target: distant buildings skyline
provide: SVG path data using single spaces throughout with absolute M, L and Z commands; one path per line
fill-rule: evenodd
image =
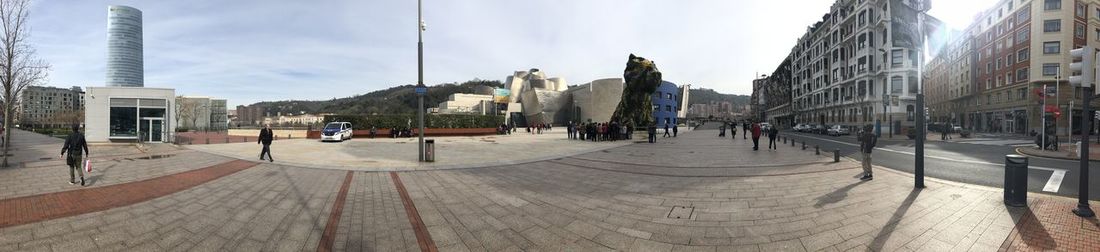
M 142 12 L 135 8 L 118 5 L 108 5 L 107 42 L 106 87 L 144 87 L 143 42 Z

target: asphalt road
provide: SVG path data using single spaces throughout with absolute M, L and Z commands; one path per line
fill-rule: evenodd
M 993 145 L 932 141 L 926 141 L 924 168 L 926 176 L 960 182 L 996 187 L 1003 187 L 1005 154 L 1016 154 L 1015 146 Z M 1076 198 L 1079 190 L 1080 176 L 1079 161 L 1033 157 L 1029 157 L 1028 188 L 1029 192 L 1054 194 Z M 872 162 L 876 165 L 910 173 L 914 173 L 914 142 L 895 135 L 894 139 L 881 138 L 873 155 Z M 810 150 L 819 145 L 823 152 L 839 149 L 842 155 L 859 160 L 858 143 L 854 136 L 831 136 L 784 131 L 779 135 L 789 137 L 797 141 L 795 148 L 801 148 L 801 144 L 804 140 Z M 1089 180 L 1089 199 L 1100 201 L 1100 162 L 1089 162 L 1090 169 Z M 1059 184 L 1058 175 L 1065 174 Z M 1092 206 L 1094 210 L 1100 209 L 1100 206 Z M 789 141 L 785 147 L 791 148 Z

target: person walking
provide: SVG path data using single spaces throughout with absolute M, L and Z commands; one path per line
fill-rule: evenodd
M 743 135 L 743 139 L 746 139 L 750 130 L 750 126 L 748 122 L 747 121 L 742 124 Z
M 376 135 L 377 130 L 375 126 L 371 126 L 369 133 L 371 139 L 374 139 Z
M 678 127 L 674 125 L 672 128 L 673 132 L 673 136 L 674 138 L 677 137 L 678 133 Z
M 61 157 L 65 158 L 66 162 L 70 169 L 70 184 L 75 184 L 76 173 L 79 172 L 80 176 L 80 185 L 83 186 L 85 185 L 84 173 L 82 165 L 83 161 L 83 154 L 90 154 L 87 145 L 85 137 L 79 130 L 79 125 L 75 123 L 72 127 L 72 132 L 66 139 L 63 147 L 61 150 Z
M 569 121 L 567 124 L 567 139 L 573 139 L 573 130 L 572 125 L 573 125 L 572 121 Z
M 735 140 L 737 128 L 736 130 L 736 123 L 731 122 L 730 124 L 731 140 Z
M 759 140 L 761 133 L 761 129 L 759 125 L 760 124 L 754 123 L 753 122 L 751 131 L 752 131 L 753 150 L 756 151 L 758 150 L 758 146 Z
M 270 124 L 265 124 L 264 128 L 260 132 L 258 139 L 258 144 L 262 144 L 262 150 L 260 154 L 260 159 L 263 160 L 265 159 L 265 153 L 269 162 L 273 162 L 273 158 L 271 157 L 270 146 L 272 142 L 274 136 L 273 132 L 270 128 Z
M 769 139 L 769 149 L 773 149 L 777 150 L 777 147 L 776 140 L 778 137 L 778 129 L 774 126 L 773 126 L 768 129 L 767 135 Z
M 871 154 L 877 143 L 877 136 L 871 133 L 872 129 L 870 125 L 866 125 L 861 132 L 859 137 L 860 145 L 860 151 L 862 155 L 862 167 L 865 174 L 859 179 L 865 181 L 873 179 L 873 175 L 871 167 L 872 158 Z
M 669 125 L 666 123 L 664 126 L 664 133 L 663 137 L 671 137 L 669 129 Z

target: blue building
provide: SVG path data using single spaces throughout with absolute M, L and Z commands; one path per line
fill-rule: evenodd
M 663 81 L 657 89 L 652 98 L 652 102 L 654 106 L 653 117 L 659 129 L 667 124 L 671 127 L 675 126 L 677 122 L 677 114 L 680 105 L 679 98 L 680 100 L 679 90 L 676 84 L 667 81 Z

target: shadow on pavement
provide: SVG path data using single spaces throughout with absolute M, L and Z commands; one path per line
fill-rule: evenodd
M 848 192 L 852 189 L 868 181 L 861 180 L 861 181 L 845 186 L 827 194 L 821 196 L 816 199 L 818 201 L 814 205 L 815 208 L 820 208 L 826 205 L 836 203 L 844 199 L 848 196 Z
M 1057 243 L 1047 230 L 1035 215 L 1030 207 L 1015 207 L 1005 206 L 1010 215 L 1013 219 L 1015 225 L 1014 229 L 1018 232 L 1023 239 L 1023 243 L 1027 244 L 1029 248 L 1045 250 L 1052 250 L 1056 249 Z
M 891 218 L 881 230 L 878 234 L 876 234 L 874 239 L 868 247 L 868 251 L 883 251 L 883 246 L 889 239 L 905 214 L 912 205 L 915 200 L 922 190 L 918 188 L 913 188 L 901 205 L 892 215 Z

